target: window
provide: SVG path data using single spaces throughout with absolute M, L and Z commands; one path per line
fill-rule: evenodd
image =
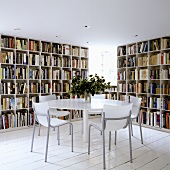
M 104 76 L 106 82 L 111 82 L 111 85 L 117 85 L 117 53 L 116 51 L 117 47 L 113 47 L 111 50 L 102 50 L 101 48 L 97 48 L 91 47 L 89 50 L 89 74 L 93 74 L 93 76 L 96 72 L 99 76 Z

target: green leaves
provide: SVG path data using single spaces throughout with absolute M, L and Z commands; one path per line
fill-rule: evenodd
M 99 77 L 96 73 L 93 77 L 93 75 L 89 75 L 88 77 L 83 79 L 79 76 L 77 76 L 73 77 L 71 85 L 71 88 L 70 93 L 74 95 L 84 95 L 85 91 L 87 93 L 89 93 L 93 95 L 97 92 L 104 92 L 106 88 L 107 89 L 111 87 L 110 84 L 110 82 L 106 83 L 104 78 L 103 76 Z

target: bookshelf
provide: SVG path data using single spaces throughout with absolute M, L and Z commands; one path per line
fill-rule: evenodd
M 118 91 L 117 96 L 119 100 L 124 100 L 125 95 L 130 95 L 140 97 L 142 98 L 142 101 L 140 115 L 143 126 L 155 128 L 159 130 L 162 130 L 170 132 L 170 71 L 170 37 L 162 37 L 124 45 L 118 47 L 117 50 L 117 85 Z
M 88 48 L 69 44 L 61 44 L 63 43 L 45 41 L 15 36 L 7 35 L 0 35 L 0 130 L 9 129 L 14 129 L 20 128 L 27 127 L 33 124 L 34 115 L 32 108 L 32 100 L 38 100 L 38 96 L 43 95 L 54 94 L 60 99 L 69 97 L 69 93 L 72 77 L 76 75 L 82 75 L 82 77 L 86 77 L 88 73 Z

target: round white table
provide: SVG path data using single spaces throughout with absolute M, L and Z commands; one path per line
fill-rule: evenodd
M 106 99 L 93 99 L 92 98 L 91 103 L 85 102 L 85 99 L 62 99 L 60 100 L 53 100 L 49 102 L 50 109 L 51 108 L 65 109 L 72 110 L 83 110 L 83 141 L 86 142 L 87 142 L 88 138 L 88 111 L 90 110 L 103 109 L 104 104 L 114 105 L 115 106 L 126 105 L 129 103 L 122 101 Z

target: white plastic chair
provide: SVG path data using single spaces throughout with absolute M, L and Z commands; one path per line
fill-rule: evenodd
M 137 97 L 131 96 L 130 97 L 130 103 L 133 103 L 132 112 L 131 116 L 131 120 L 132 120 L 137 118 L 138 116 L 138 118 L 140 129 L 141 142 L 143 145 L 143 140 L 142 129 L 141 124 L 140 113 L 141 101 L 142 99 Z M 131 125 L 132 135 L 133 137 L 133 134 L 132 121 L 131 121 Z
M 100 109 L 91 109 L 93 110 L 89 110 L 88 113 L 89 115 L 98 114 L 100 114 L 98 115 L 102 114 L 102 110 Z M 94 96 L 91 96 L 92 101 L 94 99 L 105 99 L 105 94 L 94 94 Z M 83 126 L 84 126 L 82 121 L 82 134 L 83 132 Z
M 111 131 L 115 131 L 115 145 L 116 143 L 116 134 L 117 130 L 124 128 L 129 127 L 129 137 L 130 155 L 130 162 L 132 162 L 132 154 L 131 135 L 131 126 L 130 128 L 131 121 L 130 117 L 131 115 L 132 105 L 134 104 L 127 104 L 129 105 L 116 106 L 108 105 L 104 105 L 102 116 L 102 122 L 100 123 L 93 123 L 89 124 L 89 128 L 88 147 L 88 154 L 90 154 L 90 130 L 92 126 L 101 131 L 102 131 L 103 150 L 103 166 L 104 170 L 106 168 L 105 157 L 105 131 L 109 131 L 109 150 L 111 150 Z
M 56 127 L 60 128 L 59 127 L 66 124 L 70 124 L 71 128 L 71 149 L 73 153 L 73 127 L 72 123 L 68 122 L 69 121 L 59 119 L 57 118 L 58 117 L 57 113 L 57 112 L 55 113 L 56 117 L 54 118 L 51 117 L 51 108 L 50 110 L 48 102 L 36 103 L 33 102 L 34 114 L 34 124 L 32 138 L 31 149 L 31 153 L 33 150 L 33 146 L 35 130 L 35 125 L 36 121 L 43 126 L 47 127 L 47 136 L 46 145 L 45 158 L 45 162 L 47 162 L 48 145 L 49 139 L 50 127 L 54 128 Z M 57 135 L 58 139 L 58 145 L 60 145 L 59 131 Z
M 71 122 L 71 115 L 69 111 L 59 111 L 54 108 L 51 108 L 50 111 L 52 115 L 56 115 L 56 111 L 59 118 L 60 117 L 69 115 L 69 119 Z M 39 102 L 41 102 L 39 103 L 48 101 L 52 100 L 56 100 L 56 95 L 46 95 L 44 96 L 39 96 Z M 40 137 L 40 129 L 41 125 L 39 123 L 39 130 L 38 134 Z M 71 133 L 71 128 L 70 130 L 70 135 Z M 55 131 L 55 128 L 54 129 Z M 59 132 L 59 129 L 58 130 Z

